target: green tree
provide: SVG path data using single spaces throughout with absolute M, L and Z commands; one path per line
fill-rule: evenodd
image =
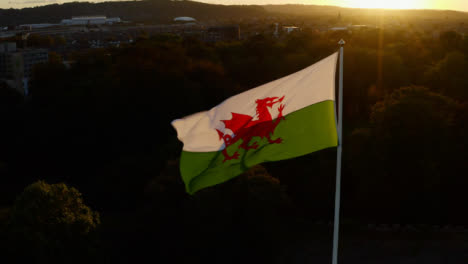
M 468 99 L 468 80 L 466 76 L 466 70 L 468 67 L 468 59 L 463 53 L 456 51 L 447 54 L 444 59 L 443 59 L 431 67 L 426 73 L 427 83 L 434 89 L 452 97 L 458 100 L 464 100 Z
M 443 195 L 449 192 L 453 176 L 451 172 L 452 162 L 452 157 L 461 154 L 455 152 L 456 148 L 455 129 L 455 119 L 460 107 L 454 100 L 423 87 L 412 86 L 398 89 L 381 101 L 375 104 L 371 111 L 371 128 L 355 130 L 350 141 L 348 163 L 354 173 L 353 177 L 360 183 L 357 187 L 356 194 L 360 199 L 356 202 L 370 206 L 383 206 L 387 208 L 389 214 L 385 217 L 404 214 L 409 217 L 422 217 L 418 221 L 428 217 L 433 220 L 443 218 L 442 212 L 447 205 L 447 201 Z M 399 190 L 397 196 L 394 190 Z M 418 212 L 413 211 L 417 206 Z
M 93 211 L 83 203 L 82 195 L 78 190 L 63 183 L 49 185 L 41 180 L 28 186 L 17 199 L 12 209 L 8 226 L 12 252 L 20 255 L 14 256 L 23 260 L 32 260 L 37 263 L 56 262 L 75 262 L 74 258 L 81 259 L 89 253 L 89 246 L 94 244 L 90 239 L 100 223 L 99 213 Z
M 29 36 L 27 40 L 27 45 L 31 47 L 42 47 L 47 48 L 51 47 L 55 45 L 55 39 L 50 36 L 44 36 L 33 34 Z
M 461 35 L 454 31 L 447 31 L 440 34 L 440 43 L 442 46 L 444 50 L 449 51 L 457 50 L 457 49 L 461 48 L 463 39 L 462 35 Z
M 54 44 L 57 46 L 65 46 L 67 42 L 65 38 L 66 37 L 60 36 L 58 36 L 54 38 Z
M 243 174 L 227 182 L 202 190 L 191 196 L 185 193 L 178 166 L 178 162 L 170 161 L 160 175 L 155 177 L 148 185 L 146 189 L 147 196 L 145 210 L 145 214 L 140 223 L 145 234 L 154 234 L 160 245 L 155 247 L 151 254 L 157 254 L 164 259 L 168 252 L 193 250 L 195 252 L 204 252 L 205 248 L 210 248 L 210 256 L 204 256 L 201 260 L 197 259 L 198 253 L 190 256 L 188 261 L 186 256 L 170 254 L 169 260 L 182 262 L 187 261 L 205 263 L 213 257 L 212 253 L 221 256 L 228 254 L 236 260 L 228 263 L 236 263 L 246 258 L 258 258 L 272 262 L 275 256 L 270 250 L 274 248 L 280 248 L 283 243 L 291 241 L 292 223 L 296 220 L 292 203 L 278 179 L 272 177 L 264 167 L 260 165 L 251 168 Z M 178 226 L 178 228 L 168 228 L 172 226 Z

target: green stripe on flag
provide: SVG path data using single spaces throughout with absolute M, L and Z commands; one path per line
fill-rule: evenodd
M 203 188 L 215 185 L 224 182 L 237 176 L 244 172 L 250 167 L 263 162 L 275 161 L 293 158 L 327 148 L 337 146 L 337 136 L 334 105 L 334 101 L 324 101 L 307 107 L 289 114 L 279 124 L 271 137 L 273 140 L 280 137 L 283 141 L 279 144 L 269 144 L 267 139 L 261 139 L 258 137 L 254 137 L 249 145 L 256 141 L 260 147 L 246 151 L 238 148 L 242 140 L 228 147 L 227 151 L 231 156 L 236 150 L 240 155 L 238 159 L 230 160 L 223 162 L 224 158 L 222 151 L 212 152 L 193 152 L 183 151 L 181 156 L 180 165 L 181 174 L 188 193 L 192 194 Z

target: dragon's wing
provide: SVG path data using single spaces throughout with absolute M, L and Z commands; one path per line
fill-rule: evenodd
M 221 120 L 225 125 L 226 129 L 230 129 L 234 134 L 240 129 L 247 126 L 247 125 L 253 118 L 252 116 L 241 114 L 236 113 L 232 113 L 232 117 L 231 120 Z

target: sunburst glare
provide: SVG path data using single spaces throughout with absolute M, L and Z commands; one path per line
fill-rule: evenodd
M 424 5 L 422 5 L 423 0 L 390 0 L 392 1 L 386 0 L 348 0 L 349 6 L 360 8 L 377 8 L 400 9 L 411 9 L 420 8 Z

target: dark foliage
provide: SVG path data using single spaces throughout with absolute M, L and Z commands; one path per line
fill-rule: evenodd
M 63 183 L 50 185 L 42 181 L 38 181 L 25 188 L 24 192 L 18 197 L 12 209 L 4 234 L 8 240 L 8 246 L 2 244 L 2 248 L 8 247 L 9 250 L 2 250 L 2 256 L 10 263 L 24 263 L 28 262 L 39 263 L 62 262 L 79 263 L 94 256 L 97 250 L 96 241 L 93 237 L 100 222 L 99 214 L 93 211 L 83 203 L 80 193 L 74 188 L 70 188 Z
M 290 263 L 286 252 L 309 237 L 322 234 L 309 226 L 314 221 L 327 222 L 332 220 L 335 164 L 335 149 L 328 149 L 296 159 L 267 164 L 253 168 L 240 177 L 190 196 L 185 193 L 178 170 L 178 163 L 181 147 L 169 122 L 173 119 L 210 108 L 230 96 L 301 69 L 331 54 L 340 38 L 346 37 L 344 113 L 343 216 L 344 222 L 418 224 L 462 224 L 468 221 L 463 195 L 468 182 L 463 172 L 468 170 L 465 159 L 468 143 L 466 139 L 468 119 L 465 67 L 467 63 L 466 39 L 454 32 L 447 33 L 427 44 L 428 34 L 402 34 L 397 30 L 367 29 L 350 34 L 346 32 L 320 33 L 307 30 L 276 39 L 267 34 L 259 34 L 241 41 L 226 43 L 204 43 L 196 39 L 165 35 L 141 38 L 136 43 L 119 48 L 86 50 L 67 55 L 74 63 L 67 69 L 54 54 L 49 63 L 35 67 L 30 96 L 24 97 L 0 83 L 0 122 L 5 129 L 0 129 L 0 204 L 8 209 L 0 211 L 0 235 L 5 237 L 8 215 L 18 212 L 12 208 L 16 196 L 30 183 L 40 179 L 52 183 L 63 182 L 80 190 L 90 207 L 100 212 L 102 224 L 96 235 L 98 252 L 91 251 L 90 262 L 119 263 L 139 262 L 149 258 L 162 263 Z M 203 5 L 195 2 L 138 2 L 142 5 Z M 116 5 L 128 5 L 137 3 L 112 3 Z M 57 251 L 66 254 L 68 249 L 62 248 Z

